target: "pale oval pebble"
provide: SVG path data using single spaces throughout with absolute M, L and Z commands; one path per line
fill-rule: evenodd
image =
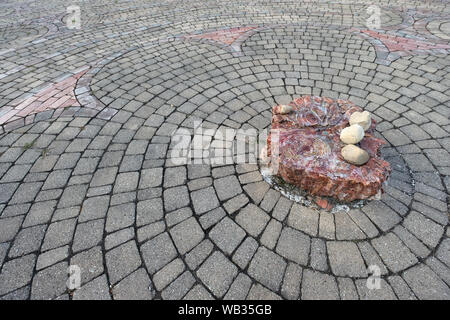
M 365 111 L 361 112 L 355 112 L 350 116 L 349 123 L 350 125 L 359 124 L 363 129 L 365 131 L 369 129 L 371 125 L 371 115 L 368 111 Z
M 279 113 L 282 114 L 286 114 L 290 113 L 293 109 L 293 107 L 289 105 L 280 105 L 279 109 Z
M 355 144 L 360 142 L 364 137 L 364 130 L 361 125 L 355 124 L 341 130 L 340 140 L 346 144 Z
M 366 163 L 369 159 L 370 157 L 368 153 L 364 150 L 360 148 L 357 146 L 349 144 L 349 145 L 344 146 L 341 150 L 341 154 L 344 159 L 348 162 L 355 165 L 362 165 Z

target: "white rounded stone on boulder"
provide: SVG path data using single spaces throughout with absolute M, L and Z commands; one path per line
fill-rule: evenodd
M 290 113 L 293 109 L 293 107 L 289 105 L 280 105 L 279 112 L 281 114 L 286 114 Z
M 340 139 L 343 143 L 348 144 L 355 144 L 360 142 L 364 137 L 364 130 L 362 126 L 358 124 L 355 124 L 341 130 Z
M 365 111 L 361 112 L 355 112 L 350 116 L 349 123 L 350 125 L 359 124 L 364 130 L 365 131 L 369 129 L 371 125 L 371 115 L 368 111 Z
M 345 146 L 341 149 L 341 154 L 344 159 L 348 162 L 355 165 L 362 165 L 369 161 L 370 155 L 364 150 L 354 145 L 350 144 Z

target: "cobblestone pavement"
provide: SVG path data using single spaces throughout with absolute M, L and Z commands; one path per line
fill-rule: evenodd
M 81 7 L 81 30 L 67 28 L 67 0 L 23 1 L 6 0 L 0 4 L 0 292 L 0 299 L 353 299 L 450 299 L 450 240 L 448 195 L 450 190 L 450 5 L 445 1 L 395 1 L 376 2 L 381 8 L 381 29 L 369 30 L 365 25 L 369 1 L 230 1 L 225 4 L 221 1 L 73 1 Z M 381 201 L 371 201 L 360 209 L 332 213 L 302 206 L 281 195 L 262 180 L 257 164 L 236 164 L 236 152 L 228 148 L 237 138 L 223 139 L 220 133 L 227 129 L 264 129 L 270 125 L 270 106 L 307 94 L 346 99 L 372 112 L 377 122 L 377 135 L 388 141 L 382 155 L 391 164 L 392 174 Z M 181 127 L 191 132 L 197 120 L 208 133 L 204 146 L 209 155 L 226 153 L 228 165 L 179 163 L 170 156 L 175 144 L 172 134 Z M 66 286 L 69 265 L 77 265 L 81 271 L 81 288 L 70 292 Z M 372 264 L 379 267 L 381 289 L 368 289 L 367 280 Z

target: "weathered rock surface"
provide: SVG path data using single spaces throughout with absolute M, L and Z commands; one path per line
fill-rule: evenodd
M 349 101 L 331 99 L 319 97 L 304 96 L 294 100 L 289 104 L 294 109 L 288 114 L 279 114 L 279 106 L 274 106 L 272 110 L 272 126 L 267 139 L 267 151 L 273 172 L 287 182 L 295 185 L 314 196 L 327 196 L 347 202 L 359 199 L 367 199 L 377 194 L 388 177 L 390 170 L 389 164 L 378 156 L 378 149 L 385 141 L 374 137 L 370 128 L 360 143 L 361 148 L 367 151 L 370 158 L 366 164 L 358 166 L 346 162 L 341 155 L 341 150 L 344 145 L 340 140 L 340 133 L 342 129 L 348 126 L 350 116 L 355 112 L 361 112 L 361 109 Z

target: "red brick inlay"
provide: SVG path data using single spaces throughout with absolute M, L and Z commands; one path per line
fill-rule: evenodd
M 5 106 L 0 109 L 0 125 L 16 120 L 50 109 L 64 108 L 70 106 L 80 106 L 75 97 L 74 91 L 77 81 L 83 74 L 87 72 L 87 69 L 86 69 L 71 76 L 59 82 L 53 84 L 49 87 L 41 91 L 26 99 Z
M 222 43 L 229 46 L 245 33 L 250 30 L 256 29 L 256 27 L 237 27 L 233 28 L 215 31 L 213 32 L 196 35 L 192 35 L 186 36 L 186 38 L 195 39 L 203 39 L 210 40 Z
M 427 41 L 419 40 L 397 36 L 395 36 L 377 32 L 372 30 L 361 30 L 361 32 L 366 34 L 373 38 L 378 39 L 383 43 L 390 52 L 403 51 L 423 50 L 438 49 L 450 49 L 450 45 L 446 44 L 440 44 Z

